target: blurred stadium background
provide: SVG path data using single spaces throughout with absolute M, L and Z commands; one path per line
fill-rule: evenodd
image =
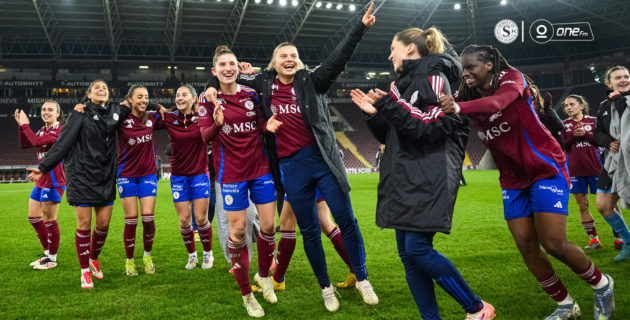
M 25 109 L 31 117 L 31 128 L 40 127 L 39 109 L 44 99 L 56 99 L 67 112 L 82 97 L 90 81 L 99 78 L 109 81 L 112 97 L 120 99 L 132 83 L 148 86 L 151 101 L 167 105 L 172 104 L 173 91 L 181 84 L 188 83 L 201 90 L 207 81 L 214 48 L 219 44 L 227 44 L 233 48 L 240 60 L 250 62 L 257 68 L 266 68 L 274 47 L 280 42 L 291 41 L 297 45 L 302 59 L 312 67 L 318 64 L 335 45 L 341 41 L 355 20 L 362 15 L 369 4 L 368 0 L 325 1 L 321 0 L 5 0 L 0 0 L 0 158 L 0 182 L 23 182 L 26 176 L 23 168 L 36 163 L 35 150 L 20 150 L 12 114 L 15 108 Z M 532 77 L 537 85 L 554 96 L 554 107 L 558 108 L 563 97 L 571 93 L 584 95 L 591 104 L 594 115 L 606 89 L 603 83 L 603 74 L 608 67 L 619 64 L 628 65 L 630 60 L 630 2 L 619 0 L 588 1 L 580 0 L 375 0 L 377 23 L 366 34 L 344 72 L 328 93 L 331 114 L 349 173 L 374 172 L 378 145 L 366 128 L 358 111 L 349 98 L 350 88 L 386 88 L 395 77 L 387 60 L 391 39 L 396 32 L 411 26 L 423 28 L 435 26 L 443 31 L 459 52 L 468 44 L 490 44 L 498 47 L 509 62 Z M 546 19 L 552 23 L 589 22 L 593 29 L 594 41 L 553 41 L 541 44 L 532 41 L 528 28 L 537 19 Z M 514 43 L 502 44 L 494 35 L 494 27 L 501 19 L 512 19 L 519 27 L 519 36 Z M 477 169 L 485 150 L 475 133 L 471 132 L 465 169 Z M 168 159 L 164 152 L 168 139 L 166 132 L 159 132 L 156 139 L 164 172 L 168 174 Z

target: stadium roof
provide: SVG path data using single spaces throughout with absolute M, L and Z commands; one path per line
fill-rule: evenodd
M 344 37 L 353 20 L 361 16 L 369 4 L 368 0 L 320 1 L 316 0 L 17 0 L 0 0 L 0 62 L 7 63 L 23 61 L 125 61 L 194 63 L 208 62 L 218 44 L 230 44 L 241 60 L 262 63 L 267 62 L 275 45 L 284 41 L 292 41 L 298 46 L 302 58 L 308 63 L 319 61 Z M 578 0 L 375 0 L 377 23 L 364 37 L 350 64 L 354 66 L 391 67 L 387 60 L 391 39 L 396 32 L 411 26 L 425 28 L 434 25 L 443 31 L 459 51 L 468 44 L 479 43 L 495 45 L 515 64 L 550 62 L 567 62 L 609 55 L 627 55 L 630 50 L 630 1 L 620 0 L 587 1 Z M 537 19 L 545 19 L 552 23 L 590 22 L 594 41 L 552 41 L 542 44 L 534 42 L 529 34 L 529 28 Z M 495 25 L 504 18 L 514 21 L 520 33 L 513 43 L 501 44 L 494 33 Z

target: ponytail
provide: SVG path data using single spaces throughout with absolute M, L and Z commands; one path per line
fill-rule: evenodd
M 450 45 L 447 39 L 437 27 L 431 27 L 425 31 L 419 28 L 409 28 L 397 33 L 394 38 L 406 45 L 413 43 L 416 47 L 418 52 L 422 57 L 434 54 L 444 53 Z

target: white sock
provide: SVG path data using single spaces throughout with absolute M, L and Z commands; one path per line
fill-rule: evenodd
M 81 274 L 86 273 L 84 272 L 89 272 L 89 268 L 81 268 Z
M 54 255 L 48 255 L 49 259 L 54 262 L 56 262 L 57 258 L 57 254 L 52 254 Z
M 559 302 L 558 301 L 558 305 L 566 305 L 573 304 L 575 302 L 573 298 L 569 295 L 571 294 L 567 294 L 567 297 L 563 300 Z
M 592 284 L 592 288 L 596 290 L 601 289 L 607 286 L 609 282 L 607 277 L 606 276 L 602 274 L 602 276 L 600 280 L 597 284 L 593 285 Z
M 135 259 L 133 258 L 129 259 L 126 260 L 128 261 L 135 261 Z
M 149 256 L 152 254 L 150 252 L 144 251 L 144 256 Z
M 44 252 L 44 255 L 49 256 L 49 251 L 47 248 Z
M 193 253 L 189 253 L 189 257 L 195 257 L 196 258 L 197 257 L 197 253 L 195 252 Z
M 208 251 L 204 251 L 204 256 L 208 256 L 206 255 L 212 256 L 212 250 Z

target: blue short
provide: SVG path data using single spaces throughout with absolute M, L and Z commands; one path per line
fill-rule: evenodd
M 85 204 L 69 203 L 70 206 L 79 207 L 92 207 L 96 208 L 109 206 L 113 205 L 113 200 L 112 202 L 104 203 L 89 204 Z
M 41 202 L 49 201 L 56 202 L 61 202 L 61 198 L 65 189 L 65 185 L 60 187 L 46 188 L 42 188 L 34 187 L 30 196 L 30 198 L 36 201 Z
M 137 177 L 117 177 L 118 192 L 120 198 L 132 197 L 145 198 L 143 197 L 156 196 L 157 194 L 157 178 L 156 174 L 145 175 L 147 176 Z
M 586 194 L 590 190 L 590 194 L 596 194 L 597 190 L 597 186 L 598 176 L 581 176 L 577 177 L 570 177 L 571 186 L 570 193 L 576 194 Z
M 568 215 L 568 208 L 569 188 L 565 176 L 561 173 L 551 178 L 538 180 L 528 187 L 523 189 L 503 189 L 504 218 L 507 220 L 530 216 L 535 212 L 550 212 Z
M 224 211 L 241 211 L 249 208 L 248 191 L 249 189 L 251 199 L 254 204 L 264 204 L 274 202 L 276 201 L 274 181 L 271 172 L 261 177 L 242 182 L 234 183 L 225 183 L 221 184 L 221 191 L 223 198 Z
M 210 198 L 210 183 L 208 174 L 204 173 L 196 176 L 179 176 L 171 175 L 171 187 L 173 199 L 173 202 L 191 201 L 195 199 Z

